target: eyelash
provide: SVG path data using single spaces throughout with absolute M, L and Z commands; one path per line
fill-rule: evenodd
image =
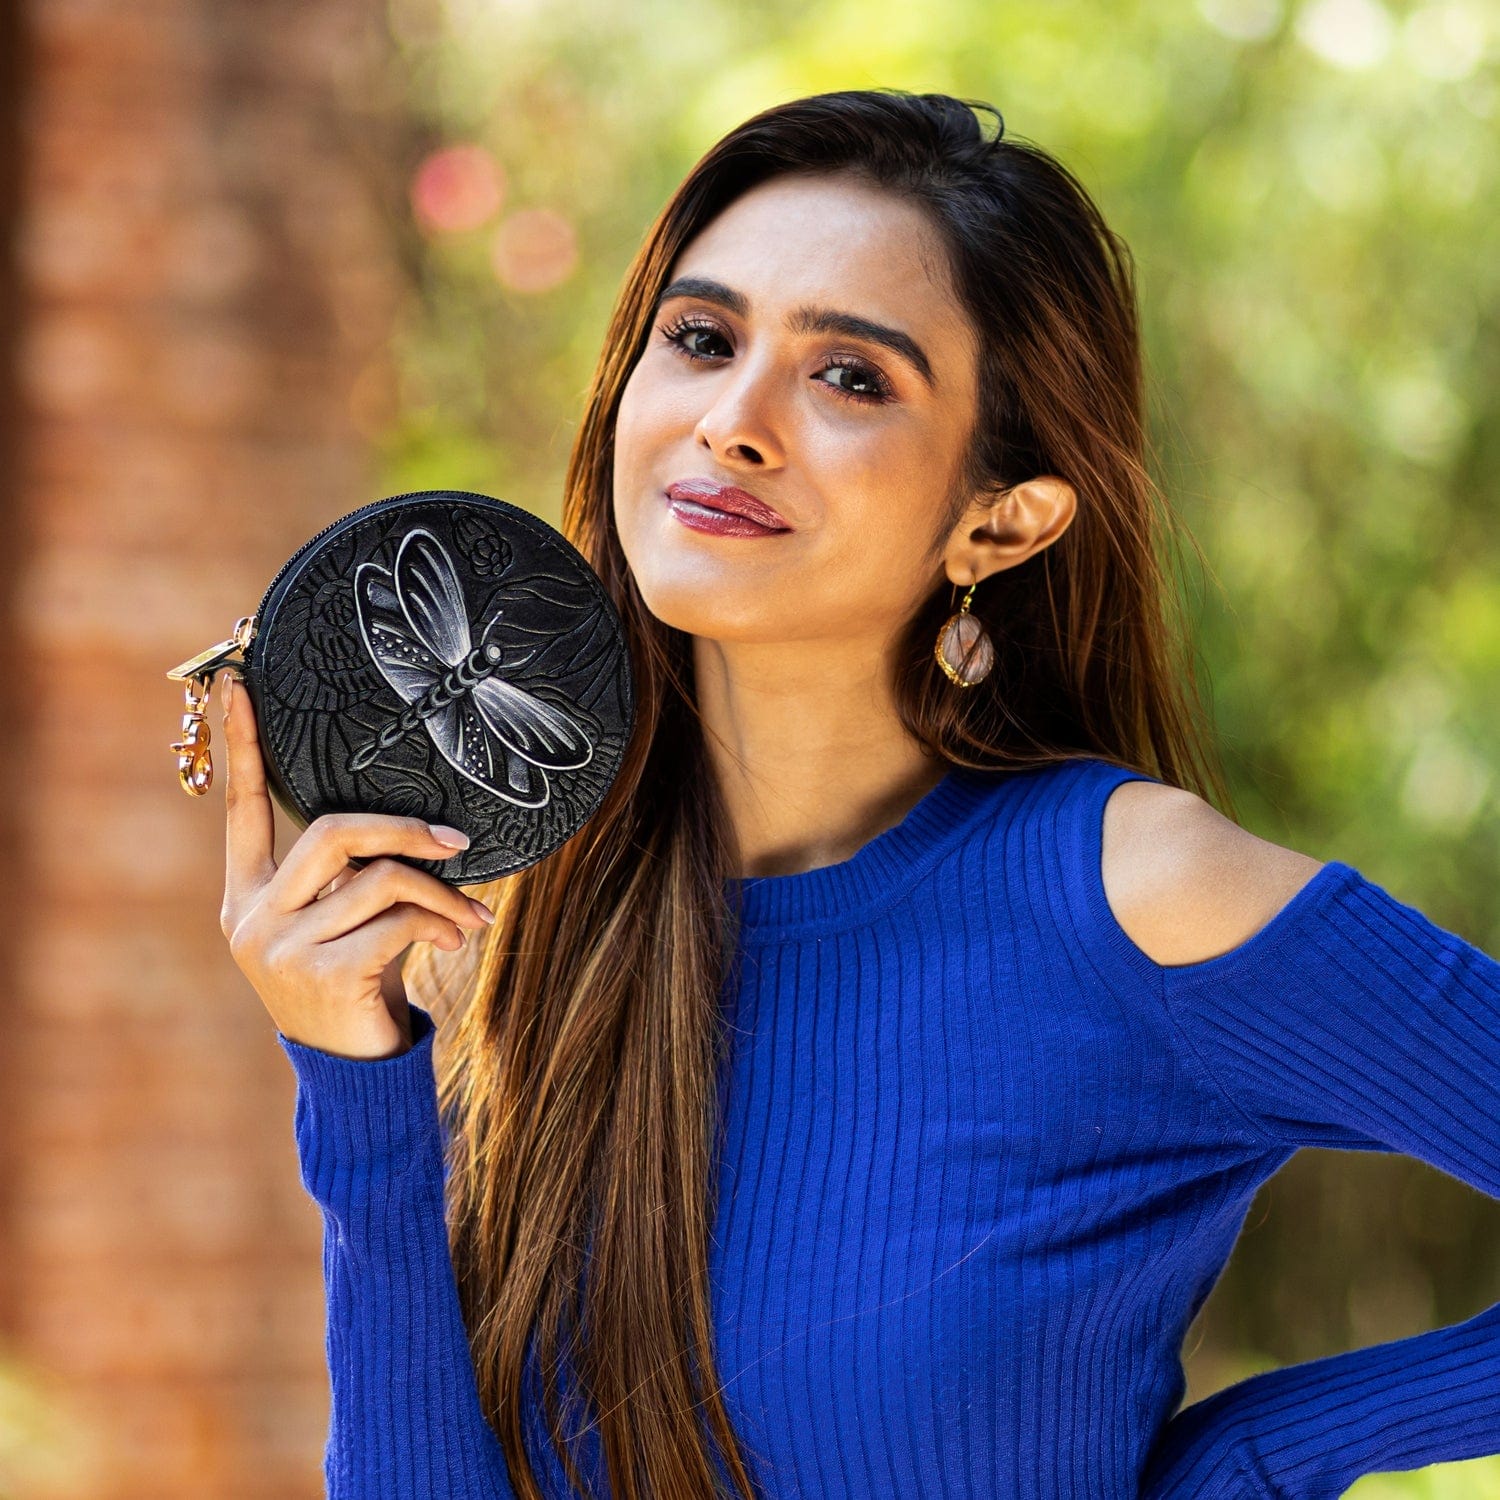
M 857 392 L 824 382 L 838 396 L 847 401 L 866 404 L 881 404 L 891 399 L 893 392 L 888 380 L 875 368 L 857 359 L 841 356 L 830 360 L 825 369 L 843 368 L 874 385 L 875 392 Z M 684 357 L 695 362 L 710 361 L 715 356 L 693 353 L 683 341 L 685 334 L 695 331 L 709 332 L 724 338 L 722 330 L 713 323 L 689 318 L 682 318 L 661 330 L 662 337 Z

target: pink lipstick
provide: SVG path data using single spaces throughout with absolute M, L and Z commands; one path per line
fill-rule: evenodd
M 726 486 L 705 476 L 674 481 L 665 491 L 672 513 L 681 521 L 694 529 L 721 535 L 744 536 L 771 536 L 792 530 L 781 515 L 756 497 L 733 486 Z

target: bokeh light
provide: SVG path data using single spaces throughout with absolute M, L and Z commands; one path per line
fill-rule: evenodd
M 510 214 L 497 228 L 491 247 L 491 265 L 497 280 L 509 290 L 527 293 L 543 292 L 561 283 L 573 272 L 578 260 L 577 236 L 571 221 L 559 212 L 546 208 L 529 208 Z
M 502 168 L 485 148 L 473 142 L 442 147 L 426 156 L 413 175 L 410 194 L 414 216 L 422 227 L 433 233 L 457 233 L 480 228 L 498 213 L 505 195 L 505 181 Z

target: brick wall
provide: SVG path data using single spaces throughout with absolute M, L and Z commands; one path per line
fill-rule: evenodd
M 398 133 L 376 0 L 134 0 L 46 0 L 25 7 L 24 89 L 11 110 L 22 159 L 12 278 L 22 319 L 10 340 L 14 453 L 5 475 L 4 700 L 7 1041 L 3 1059 L 5 1272 L 0 1313 L 9 1351 L 61 1405 L 67 1439 L 11 1476 L 19 1494 L 101 1500 L 318 1496 L 327 1407 L 318 1213 L 298 1182 L 292 1132 L 293 1080 L 264 1009 L 229 959 L 216 923 L 223 878 L 223 784 L 192 800 L 177 785 L 174 755 L 183 694 L 163 673 L 251 612 L 275 567 L 319 525 L 376 496 L 368 440 L 390 377 L 383 361 L 401 283 L 392 250 Z M 208 719 L 221 748 L 217 698 Z M 282 823 L 278 852 L 296 835 Z

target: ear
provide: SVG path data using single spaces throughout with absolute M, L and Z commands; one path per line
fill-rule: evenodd
M 1078 505 L 1073 485 L 1055 475 L 1043 475 L 1016 484 L 1007 490 L 982 492 L 974 501 L 950 534 L 943 551 L 944 570 L 950 582 L 965 587 L 1004 569 L 1012 567 L 1054 542 L 1072 522 Z

